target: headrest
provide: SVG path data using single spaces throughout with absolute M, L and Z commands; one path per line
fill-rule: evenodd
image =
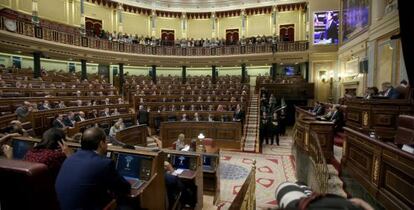
M 37 163 L 24 161 L 20 160 L 4 159 L 0 159 L 0 171 L 7 172 L 5 171 L 12 172 L 21 174 L 25 174 L 29 176 L 35 176 L 42 173 L 45 173 L 48 169 L 46 165 L 41 163 Z

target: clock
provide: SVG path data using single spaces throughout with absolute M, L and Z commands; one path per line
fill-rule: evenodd
M 4 22 L 5 25 L 7 30 L 14 32 L 16 31 L 17 27 L 16 20 L 8 19 L 6 18 Z

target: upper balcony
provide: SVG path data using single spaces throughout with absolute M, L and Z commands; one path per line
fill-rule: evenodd
M 58 24 L 33 24 L 30 19 L 19 16 L 12 17 L 6 13 L 0 13 L 0 33 L 2 45 L 0 50 L 15 53 L 18 51 L 28 54 L 35 51 L 42 51 L 49 57 L 67 59 L 84 59 L 91 61 L 109 63 L 124 62 L 122 63 L 145 65 L 158 65 L 164 63 L 172 66 L 191 65 L 198 66 L 219 65 L 223 66 L 236 65 L 239 63 L 256 64 L 269 64 L 273 62 L 284 62 L 283 59 L 288 59 L 293 62 L 302 62 L 308 58 L 307 51 L 309 47 L 308 41 L 280 42 L 255 44 L 214 46 L 204 47 L 192 47 L 170 46 L 148 45 L 118 41 L 112 41 L 91 37 L 81 35 L 79 28 Z M 170 60 L 174 57 L 174 61 Z

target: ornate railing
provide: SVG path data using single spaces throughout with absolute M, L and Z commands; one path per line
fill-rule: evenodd
M 241 210 L 239 209 L 248 210 L 255 210 L 256 208 L 256 196 L 255 192 L 256 184 L 256 161 L 253 161 L 253 165 L 251 170 L 249 174 L 235 198 L 228 209 L 231 210 Z
M 311 163 L 312 161 L 315 175 L 314 177 L 317 185 L 317 189 L 314 189 L 314 190 L 324 194 L 328 192 L 328 187 L 329 173 L 326 161 L 320 142 L 318 135 L 315 131 L 311 131 L 310 134 L 313 139 L 309 142 L 309 152 Z
M 269 53 L 286 52 L 305 51 L 308 49 L 309 45 L 307 41 L 286 42 L 278 42 L 274 44 L 268 43 L 249 45 L 233 45 L 210 47 L 185 47 L 163 46 L 153 46 L 127 43 L 116 41 L 112 41 L 91 37 L 83 36 L 80 34 L 61 31 L 45 27 L 38 26 L 29 21 L 10 19 L 1 15 L 0 20 L 0 30 L 4 30 L 31 37 L 71 45 L 96 49 L 137 54 L 168 56 L 212 56 L 231 55 L 246 54 Z M 11 27 L 5 24 L 6 20 L 12 25 Z M 16 27 L 13 26 L 15 23 Z

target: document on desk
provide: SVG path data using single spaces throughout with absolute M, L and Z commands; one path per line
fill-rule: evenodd
M 173 173 L 173 175 L 179 175 L 185 170 L 181 169 L 176 169 Z

